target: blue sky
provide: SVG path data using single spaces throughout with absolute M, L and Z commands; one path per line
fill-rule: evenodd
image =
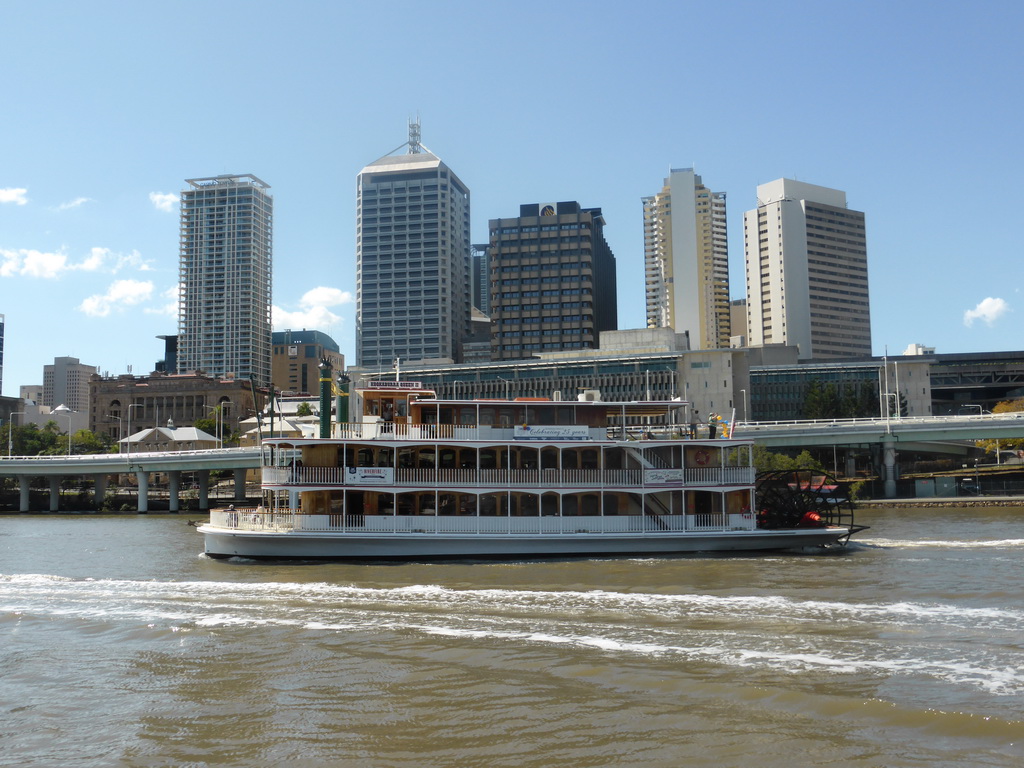
M 251 172 L 271 185 L 275 201 L 275 329 L 313 327 L 331 334 L 354 363 L 355 177 L 361 168 L 405 141 L 408 118 L 420 115 L 423 141 L 471 188 L 474 241 L 485 241 L 488 219 L 515 216 L 521 203 L 568 199 L 603 208 L 619 274 L 619 328 L 644 325 L 641 197 L 658 191 L 670 167 L 694 167 L 711 189 L 728 193 L 732 295 L 743 297 L 742 212 L 755 206 L 755 186 L 783 176 L 847 191 L 849 207 L 866 212 L 874 351 L 898 353 L 915 341 L 948 352 L 1021 350 L 1022 279 L 1019 215 L 1024 11 L 1021 3 L 883 2 L 517 2 L 111 2 L 4 3 L 0 35 L 6 73 L 0 98 L 0 311 L 6 318 L 3 395 L 17 396 L 19 384 L 42 382 L 42 365 L 68 354 L 111 374 L 149 372 L 164 350 L 156 335 L 176 333 L 178 195 L 187 178 Z

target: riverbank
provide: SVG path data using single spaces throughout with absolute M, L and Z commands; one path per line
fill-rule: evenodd
M 952 508 L 1019 507 L 1024 508 L 1024 497 L 1018 496 L 974 496 L 970 497 L 941 497 L 859 500 L 855 504 L 855 508 Z

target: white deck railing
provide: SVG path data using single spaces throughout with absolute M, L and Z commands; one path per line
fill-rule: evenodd
M 320 532 L 382 534 L 411 534 L 517 535 L 536 534 L 555 535 L 584 533 L 595 534 L 610 534 L 637 533 L 648 534 L 734 530 L 754 530 L 755 523 L 752 517 L 737 514 L 711 513 L 671 515 L 567 516 L 451 516 L 411 515 L 307 515 L 289 511 L 266 512 L 255 509 L 211 510 L 211 524 L 216 527 L 255 532 Z
M 746 485 L 754 482 L 756 470 L 752 467 L 698 467 L 681 470 L 645 469 L 600 470 L 596 469 L 446 469 L 402 468 L 395 470 L 393 486 L 414 487 L 432 486 L 457 487 L 549 488 L 556 487 L 662 487 L 684 485 L 688 487 Z M 373 487 L 371 483 L 359 482 L 343 467 L 298 466 L 294 467 L 262 467 L 263 485 L 280 486 L 321 486 L 342 485 Z

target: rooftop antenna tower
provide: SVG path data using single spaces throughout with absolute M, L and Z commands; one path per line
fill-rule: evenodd
M 408 125 L 409 129 L 408 150 L 408 154 L 417 154 L 422 152 L 422 146 L 420 142 L 421 133 L 420 130 L 420 121 L 418 115 L 415 120 L 410 119 Z

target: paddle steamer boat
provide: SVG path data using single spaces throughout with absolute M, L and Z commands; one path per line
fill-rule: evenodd
M 262 442 L 262 503 L 257 508 L 212 510 L 210 521 L 200 526 L 207 555 L 276 558 L 340 559 L 517 558 L 614 555 L 656 555 L 700 551 L 761 550 L 845 543 L 856 527 L 834 515 L 809 527 L 795 520 L 767 529 L 756 507 L 753 442 L 722 435 L 716 439 L 690 438 L 685 401 L 605 402 L 592 393 L 574 401 L 525 398 L 510 400 L 442 400 L 416 382 L 379 381 L 357 390 L 351 399 L 359 418 L 350 423 L 327 423 L 320 437 L 272 437 Z

